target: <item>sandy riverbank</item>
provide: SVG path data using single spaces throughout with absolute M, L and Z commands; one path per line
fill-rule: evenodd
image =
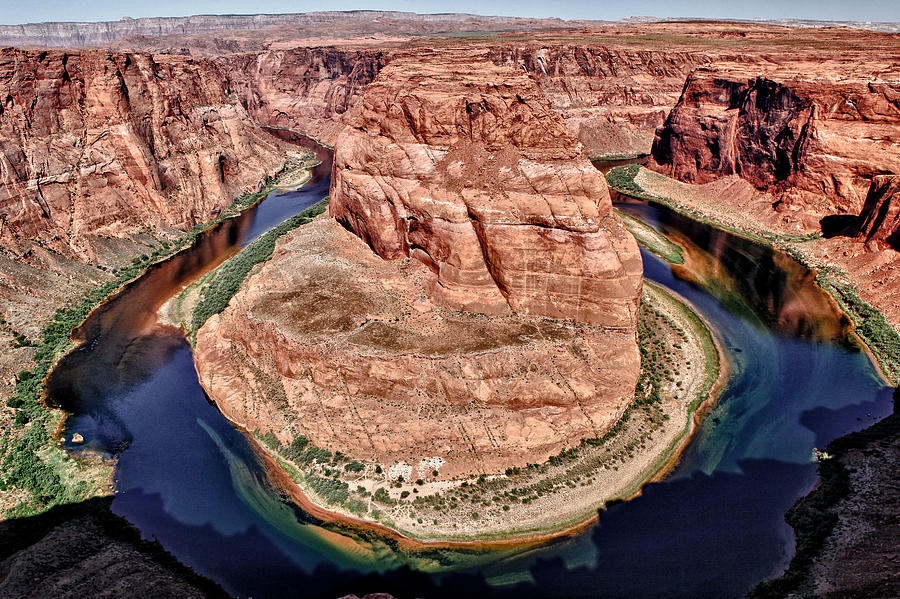
M 812 235 L 798 235 L 789 231 L 772 210 L 768 196 L 748 189 L 747 183 L 731 177 L 703 185 L 683 183 L 647 169 L 632 167 L 613 170 L 609 179 L 611 189 L 628 196 L 659 203 L 694 219 L 782 251 L 816 273 L 817 281 L 854 323 L 863 348 L 878 366 L 886 382 L 894 386 L 900 382 L 900 359 L 896 356 L 900 343 L 900 295 L 893 292 L 900 283 L 900 252 L 889 250 L 877 252 L 868 250 L 863 242 L 847 237 L 837 236 L 829 238 Z

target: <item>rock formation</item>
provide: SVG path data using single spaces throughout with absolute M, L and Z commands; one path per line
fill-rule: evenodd
M 900 131 L 900 86 L 887 80 L 873 80 L 849 73 L 840 78 L 841 66 L 822 63 L 817 72 L 836 73 L 835 77 L 800 76 L 796 71 L 784 72 L 777 68 L 764 76 L 754 76 L 751 71 L 734 68 L 700 68 L 691 75 L 675 108 L 658 131 L 652 150 L 653 168 L 685 182 L 702 183 L 736 174 L 759 190 L 770 193 L 776 210 L 795 213 L 794 219 L 799 230 L 817 231 L 821 217 L 837 213 L 858 213 L 873 175 L 900 170 L 900 156 L 893 145 Z
M 855 235 L 857 239 L 866 243 L 874 249 L 879 250 L 890 248 L 900 251 L 900 178 L 896 175 L 882 175 L 874 177 L 859 218 L 859 225 Z
M 154 40 L 156 45 L 167 47 L 159 38 L 171 43 L 173 37 L 199 36 L 224 37 L 235 32 L 244 36 L 251 32 L 263 30 L 262 37 L 270 40 L 280 35 L 279 27 L 292 29 L 295 35 L 370 35 L 374 33 L 415 34 L 465 31 L 526 30 L 559 27 L 567 22 L 554 18 L 524 18 L 465 14 L 461 13 L 419 14 L 411 12 L 356 10 L 352 11 L 324 11 L 304 13 L 227 15 L 197 15 L 178 17 L 123 18 L 117 21 L 85 22 L 48 22 L 11 25 L 0 25 L 0 45 L 43 47 L 51 46 L 76 47 L 108 44 L 120 40 L 126 48 L 133 49 Z
M 438 309 L 427 300 L 428 268 L 415 261 L 385 261 L 334 222 L 325 218 L 290 235 L 258 273 L 251 277 L 222 314 L 214 316 L 198 331 L 194 355 L 201 383 L 224 415 L 247 429 L 274 433 L 285 445 L 301 434 L 328 450 L 388 466 L 400 462 L 413 468 L 405 479 L 429 478 L 436 468 L 442 478 L 464 474 L 502 472 L 508 467 L 540 462 L 585 438 L 600 436 L 617 421 L 632 398 L 640 363 L 633 329 L 611 331 L 567 322 L 509 315 L 494 317 Z
M 444 306 L 496 314 L 515 312 L 629 329 L 634 327 L 642 270 L 636 244 L 613 213 L 606 185 L 531 79 L 522 73 L 463 55 L 454 57 L 395 59 L 366 90 L 360 114 L 338 138 L 329 213 L 388 260 L 407 255 L 426 264 L 433 271 L 432 296 Z
M 313 136 L 331 145 L 344 125 L 345 114 L 359 102 L 364 90 L 394 54 L 389 51 L 327 48 L 299 48 L 222 56 L 215 61 L 229 77 L 230 87 L 254 120 L 267 126 L 297 130 Z
M 188 228 L 219 213 L 241 192 L 284 163 L 284 148 L 252 122 L 243 108 L 229 93 L 228 83 L 213 65 L 181 58 L 161 59 L 144 54 L 91 51 L 72 53 L 62 51 L 36 52 L 7 49 L 0 51 L 0 239 L 6 251 L 26 251 L 31 242 L 80 259 L 91 253 L 89 240 L 105 235 L 121 237 L 147 229 Z
M 618 420 L 632 397 L 640 365 L 635 333 L 642 269 L 638 247 L 613 211 L 605 183 L 528 75 L 465 55 L 398 57 L 368 87 L 358 113 L 337 140 L 330 214 L 369 246 L 326 219 L 295 232 L 222 312 L 198 331 L 195 355 L 200 380 L 226 416 L 251 430 L 273 433 L 285 443 L 302 433 L 319 446 L 382 464 L 405 463 L 419 476 L 501 472 L 507 467 L 542 461 L 583 438 L 600 436 Z

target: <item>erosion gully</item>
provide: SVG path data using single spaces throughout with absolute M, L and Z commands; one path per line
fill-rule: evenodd
M 170 296 L 266 230 L 328 195 L 331 154 L 317 147 L 322 163 L 299 192 L 273 193 L 255 207 L 199 237 L 194 247 L 156 266 L 95 312 L 77 333 L 84 342 L 57 365 L 48 381 L 48 399 L 68 412 L 66 440 L 78 431 L 86 441 L 69 451 L 92 451 L 116 457 L 116 494 L 111 508 L 188 565 L 240 597 L 336 597 L 349 593 L 391 592 L 398 597 L 490 596 L 505 597 L 739 597 L 759 580 L 782 573 L 794 551 L 793 533 L 783 520 L 785 511 L 814 485 L 817 474 L 811 451 L 837 437 L 865 427 L 890 413 L 893 393 L 849 333 L 847 320 L 815 285 L 813 274 L 783 254 L 690 220 L 664 208 L 638 203 L 618 203 L 619 209 L 649 224 L 684 247 L 686 263 L 676 268 L 643 251 L 645 276 L 687 298 L 719 335 L 732 366 L 732 378 L 675 469 L 665 480 L 648 485 L 640 497 L 601 512 L 598 523 L 581 533 L 540 547 L 509 551 L 403 553 L 387 540 L 344 535 L 326 528 L 287 499 L 272 482 L 246 435 L 221 416 L 198 383 L 190 347 L 180 332 L 156 322 L 156 310 Z

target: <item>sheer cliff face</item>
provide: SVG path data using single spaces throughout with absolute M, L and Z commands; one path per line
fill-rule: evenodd
M 687 182 L 703 183 L 729 175 L 738 175 L 759 190 L 772 193 L 776 210 L 797 212 L 800 228 L 815 230 L 822 215 L 859 212 L 874 174 L 900 172 L 900 153 L 896 152 L 895 141 L 900 133 L 900 84 L 840 76 L 840 69 L 825 62 L 819 70 L 826 75 L 834 70 L 834 77 L 802 79 L 795 73 L 756 77 L 740 71 L 699 69 L 688 79 L 681 98 L 657 133 L 652 152 L 656 170 Z
M 111 235 L 119 238 L 147 228 L 190 227 L 196 222 L 214 217 L 242 190 L 256 183 L 283 162 L 284 151 L 280 144 L 256 126 L 229 92 L 227 80 L 210 64 L 178 59 L 162 62 L 148 55 L 91 51 L 78 52 L 30 52 L 7 49 L 0 52 L 0 210 L 3 219 L 0 240 L 12 252 L 31 241 L 75 257 L 85 257 L 88 236 Z
M 405 255 L 425 263 L 432 270 L 431 296 L 444 306 L 494 314 L 513 312 L 633 329 L 641 285 L 642 266 L 636 243 L 612 212 L 607 186 L 528 74 L 466 56 L 396 58 L 366 90 L 360 112 L 338 138 L 330 206 L 331 215 L 369 244 L 378 255 L 391 260 Z
M 391 53 L 377 50 L 342 50 L 334 48 L 297 48 L 297 49 L 225 56 L 215 60 L 228 75 L 233 89 L 254 120 L 269 126 L 299 130 L 332 144 L 344 124 L 345 113 L 357 104 L 365 88 L 391 58 Z

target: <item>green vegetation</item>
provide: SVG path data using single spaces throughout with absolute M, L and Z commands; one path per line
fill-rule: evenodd
M 5 404 L 15 410 L 14 431 L 4 433 L 0 466 L 0 490 L 20 489 L 27 493 L 27 498 L 5 512 L 4 517 L 18 517 L 41 513 L 56 505 L 85 500 L 96 488 L 80 470 L 76 461 L 52 441 L 63 415 L 59 412 L 47 409 L 42 400 L 43 382 L 55 361 L 72 347 L 71 334 L 88 316 L 92 310 L 145 272 L 147 268 L 193 244 L 200 233 L 256 203 L 277 187 L 280 177 L 302 168 L 310 168 L 314 155 L 310 152 L 304 159 L 289 161 L 276 177 L 268 177 L 260 192 L 244 194 L 235 199 L 228 211 L 213 221 L 198 224 L 184 236 L 173 242 L 163 241 L 150 252 L 134 258 L 129 265 L 111 270 L 114 277 L 57 310 L 38 342 L 22 340 L 37 348 L 33 357 L 34 367 L 17 373 L 15 391 Z
M 637 160 L 649 157 L 649 153 L 645 152 L 633 152 L 631 153 L 612 153 L 593 156 L 589 157 L 589 161 L 597 163 L 610 162 L 617 162 L 627 160 Z
M 325 499 L 327 503 L 334 505 L 340 505 L 349 499 L 349 485 L 333 478 L 324 478 L 310 474 L 306 476 L 306 482 L 316 494 Z
M 669 198 L 652 194 L 641 187 L 635 180 L 643 168 L 639 163 L 613 167 L 606 175 L 607 184 L 614 190 L 624 195 L 650 202 L 661 204 L 692 219 L 708 224 L 745 238 L 769 245 L 802 242 L 809 241 L 820 238 L 821 234 L 797 235 L 777 233 L 767 231 L 751 231 L 742 230 L 712 219 L 700 212 L 681 205 Z
M 640 220 L 623 213 L 617 209 L 614 209 L 623 221 L 627 230 L 631 233 L 640 244 L 653 253 L 667 261 L 674 264 L 684 264 L 684 259 L 681 247 L 668 239 L 668 238 Z
M 256 265 L 269 259 L 274 251 L 278 238 L 290 231 L 309 222 L 327 209 L 327 197 L 299 214 L 288 219 L 265 233 L 216 269 L 202 290 L 200 299 L 193 310 L 189 327 L 192 342 L 196 340 L 196 332 L 211 316 L 222 312 L 236 293 L 252 268 Z
M 831 294 L 854 324 L 856 333 L 861 337 L 877 360 L 883 372 L 894 385 L 900 385 L 900 334 L 888 323 L 883 314 L 860 298 L 857 292 L 851 285 L 840 282 L 827 270 L 823 269 L 818 273 L 817 280 L 820 286 Z
M 402 533 L 414 534 L 398 528 L 394 520 L 399 515 L 419 524 L 444 517 L 470 519 L 497 516 L 510 512 L 512 506 L 530 504 L 544 497 L 591 484 L 599 470 L 616 470 L 643 449 L 670 417 L 663 408 L 661 393 L 677 385 L 680 369 L 687 367 L 680 348 L 698 338 L 706 354 L 706 364 L 694 364 L 693 368 L 706 367 L 706 380 L 693 397 L 683 399 L 693 412 L 708 397 L 719 375 L 719 354 L 711 333 L 693 311 L 657 286 L 647 283 L 640 313 L 641 378 L 632 401 L 621 420 L 601 437 L 582 440 L 577 446 L 565 449 L 541 463 L 507 468 L 505 476 L 474 475 L 449 488 L 428 491 L 425 478 L 415 478 L 407 485 L 401 476 L 394 480 L 386 479 L 370 493 L 358 482 L 367 468 L 363 462 L 342 456 L 344 468 L 331 469 L 339 454 L 329 461 L 328 452 L 316 459 L 309 459 L 312 445 L 306 437 L 298 436 L 290 446 L 282 446 L 269 435 L 262 437 L 277 452 L 276 460 L 291 459 L 283 465 L 296 482 L 333 506 L 343 508 L 352 514 L 365 514 Z M 622 496 L 630 495 L 665 463 L 691 426 L 689 418 L 683 433 L 667 446 L 654 465 L 646 470 Z M 388 508 L 386 513 L 376 510 L 360 512 L 368 499 Z M 673 306 L 687 315 L 687 319 L 671 316 Z M 375 477 L 384 477 L 384 469 L 374 464 Z M 396 499 L 390 496 L 389 488 L 399 489 Z
M 790 235 L 764 231 L 751 232 L 734 228 L 712 219 L 698 212 L 678 205 L 669 199 L 649 194 L 634 181 L 642 168 L 638 165 L 626 165 L 611 169 L 607 175 L 607 183 L 616 191 L 635 198 L 662 204 L 691 218 L 780 250 L 788 254 L 798 262 L 816 272 L 818 284 L 833 297 L 855 325 L 856 332 L 870 350 L 887 378 L 895 385 L 900 384 L 900 336 L 879 311 L 863 300 L 852 285 L 842 280 L 842 273 L 832 267 L 820 267 L 810 262 L 799 244 L 819 238 L 819 234 L 801 235 Z M 640 242 L 637 234 L 633 232 Z

